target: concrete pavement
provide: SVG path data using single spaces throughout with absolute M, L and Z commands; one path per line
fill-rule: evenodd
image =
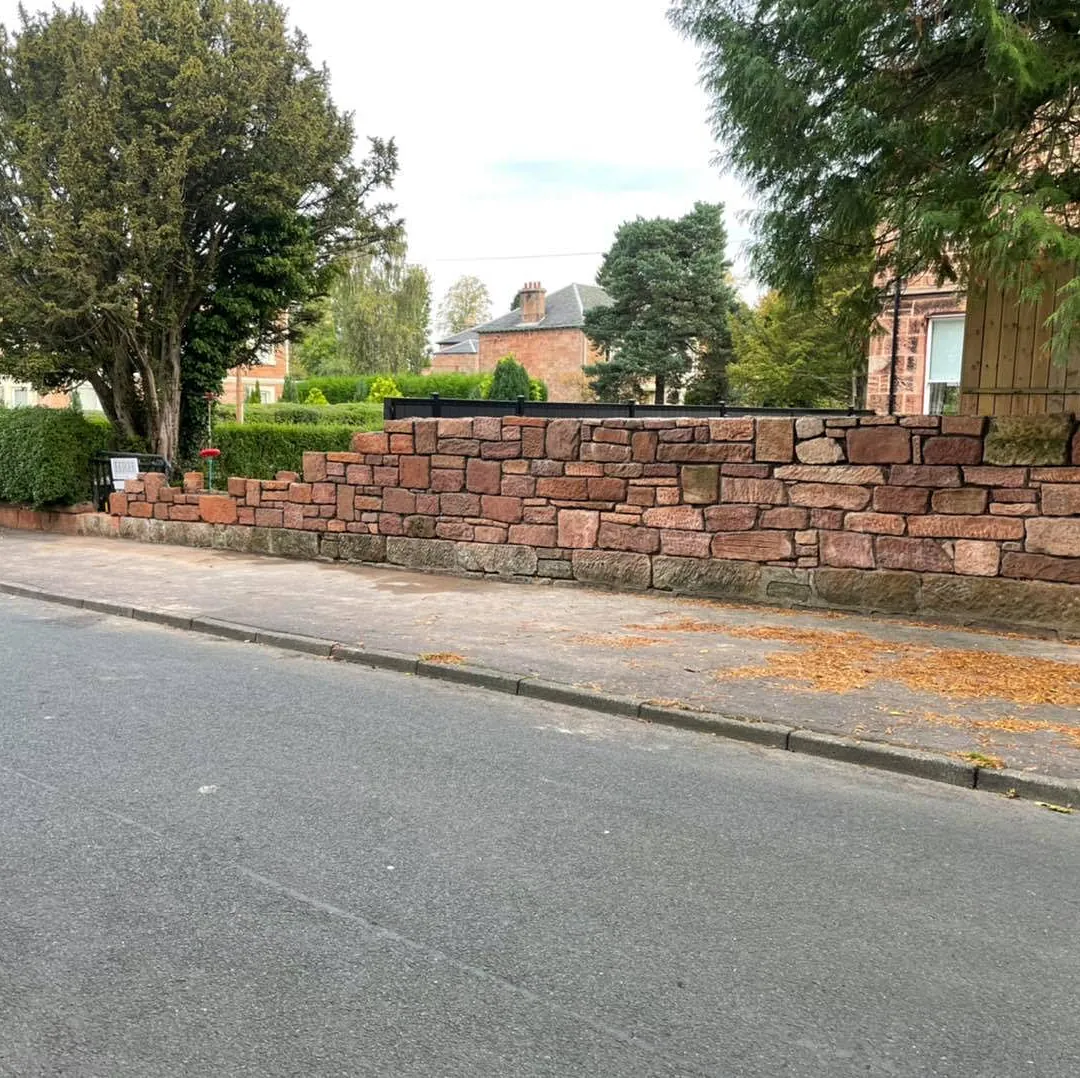
M 189 634 L 10 597 L 0 602 L 0 651 L 6 662 L 0 721 L 0 1075 L 154 1078 L 196 1074 L 342 1076 L 754 1076 L 1072 1076 L 1079 1042 L 1076 820 L 1012 801 L 525 700 Z
M 661 595 L 610 593 L 573 587 L 544 587 L 396 571 L 378 567 L 288 561 L 205 550 L 7 531 L 0 532 L 0 579 L 192 617 L 198 615 L 456 663 L 634 697 L 664 706 L 703 710 L 947 754 L 988 768 L 1001 763 L 1018 772 L 1080 780 L 1080 648 L 1075 643 L 954 629 L 887 619 L 799 612 Z

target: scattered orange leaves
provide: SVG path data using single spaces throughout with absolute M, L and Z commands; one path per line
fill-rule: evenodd
M 448 665 L 458 665 L 465 664 L 467 660 L 462 656 L 455 653 L 445 652 L 438 653 L 427 653 L 419 655 L 421 660 L 437 664 Z
M 925 711 L 919 718 L 923 721 L 938 725 L 945 725 L 957 728 L 1016 733 L 1035 733 L 1046 732 L 1059 734 L 1071 741 L 1076 747 L 1080 748 L 1080 725 L 1049 720 L 1023 719 L 1008 715 L 992 719 L 977 718 L 954 715 L 942 715 Z
M 570 643 L 586 646 L 625 650 L 654 646 L 665 642 L 656 638 L 640 636 L 620 636 L 612 634 L 583 634 L 572 637 Z
M 796 645 L 794 649 L 778 651 L 769 656 L 765 664 L 719 671 L 716 676 L 722 680 L 761 678 L 779 679 L 803 683 L 814 692 L 851 692 L 880 681 L 898 682 L 913 690 L 956 698 L 977 699 L 1005 698 L 1019 704 L 1080 708 L 1080 665 L 1029 656 L 1010 656 L 995 652 L 929 646 L 876 639 L 861 633 L 777 626 L 726 628 L 727 635 Z

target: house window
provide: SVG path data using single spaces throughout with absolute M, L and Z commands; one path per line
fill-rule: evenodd
M 261 386 L 259 388 L 260 399 L 262 404 L 273 404 L 275 401 L 274 388 Z
M 12 402 L 14 407 L 21 407 L 30 405 L 30 393 L 29 386 L 16 384 L 13 389 Z
M 958 410 L 965 320 L 963 315 L 934 317 L 929 319 L 927 350 L 925 406 L 926 414 L 955 414 Z

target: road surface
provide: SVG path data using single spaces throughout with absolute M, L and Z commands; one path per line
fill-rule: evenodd
M 563 708 L 3 597 L 0 601 L 0 1075 L 111 1078 L 206 1075 L 251 1076 L 795 1076 L 818 1078 L 853 1075 L 1073 1078 L 1080 1052 L 1079 820 L 1024 803 Z

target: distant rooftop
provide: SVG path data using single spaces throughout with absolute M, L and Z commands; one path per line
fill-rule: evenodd
M 523 309 L 515 309 L 489 322 L 475 327 L 476 334 L 502 332 L 528 332 L 547 329 L 576 328 L 583 326 L 585 313 L 593 307 L 610 305 L 612 301 L 609 295 L 599 286 L 575 283 L 546 295 L 544 317 L 538 321 L 530 322 L 523 321 Z

